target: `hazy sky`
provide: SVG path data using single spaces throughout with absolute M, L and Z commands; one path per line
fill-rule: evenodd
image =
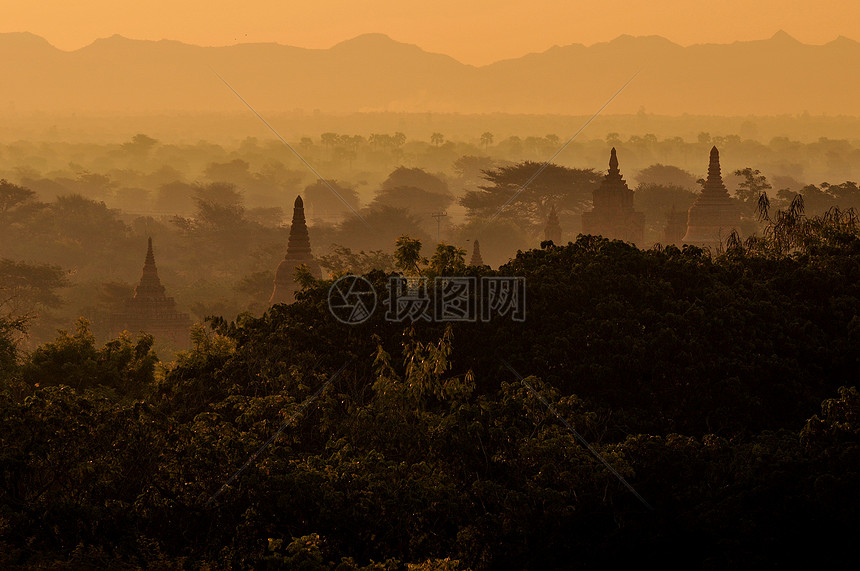
M 124 0 L 88 0 L 85 4 L 63 0 L 1 0 L 0 32 L 28 31 L 42 36 L 60 49 L 77 49 L 98 38 L 117 34 L 136 39 L 171 39 L 202 45 L 227 45 L 243 42 L 270 42 L 322 49 L 365 32 L 382 32 L 397 40 L 417 44 L 429 51 L 448 54 L 466 63 L 482 64 L 570 43 L 591 44 L 612 39 L 621 34 L 664 36 L 679 44 L 716 43 L 768 38 L 781 28 L 804 43 L 823 44 L 841 35 L 860 41 L 860 3 L 856 0 L 717 0 L 709 2 L 690 0 L 439 0 L 307 0 L 303 2 L 288 0 L 148 0 L 144 2 Z

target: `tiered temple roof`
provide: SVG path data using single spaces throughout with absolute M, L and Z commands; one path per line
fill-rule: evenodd
M 740 216 L 738 206 L 730 197 L 722 180 L 718 149 L 714 146 L 711 151 L 708 172 L 708 176 L 703 189 L 696 201 L 688 210 L 687 223 L 687 230 L 682 243 L 706 247 L 717 247 L 726 240 L 733 230 L 740 232 Z
M 616 239 L 641 244 L 643 238 L 644 224 L 644 215 L 634 210 L 633 203 L 634 193 L 628 187 L 619 170 L 616 149 L 612 147 L 609 165 L 609 169 L 600 186 L 593 194 L 593 210 L 582 214 L 582 230 L 583 234 L 601 235 L 607 238 Z
M 544 230 L 544 240 L 548 241 L 552 241 L 555 246 L 562 246 L 562 231 L 556 211 L 555 206 L 553 205 L 547 219 L 547 223 Z
M 480 266 L 484 265 L 484 263 L 481 255 L 479 241 L 476 239 L 474 243 L 473 251 L 469 265 L 472 266 Z
M 155 261 L 152 241 L 149 237 L 147 252 L 140 282 L 136 287 L 132 298 L 126 301 L 124 309 L 113 316 L 113 329 L 117 331 L 126 330 L 133 333 L 141 331 L 151 334 L 158 340 L 164 340 L 179 348 L 187 348 L 190 344 L 189 329 L 191 322 L 189 314 L 178 312 L 174 298 L 166 296 L 165 289 L 160 281 Z
M 302 265 L 307 266 L 311 274 L 318 279 L 321 278 L 321 270 L 319 265 L 312 256 L 310 243 L 302 199 L 299 195 L 294 202 L 294 210 L 286 255 L 277 268 L 274 283 L 274 289 L 269 301 L 270 304 L 285 303 L 291 303 L 295 301 L 295 293 L 301 290 L 301 286 L 295 281 L 295 274 L 296 268 Z

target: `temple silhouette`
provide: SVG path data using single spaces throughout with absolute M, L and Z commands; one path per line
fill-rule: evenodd
M 562 231 L 556 211 L 555 206 L 553 205 L 548 216 L 546 225 L 544 229 L 544 241 L 552 241 L 555 246 L 562 246 Z
M 600 235 L 612 239 L 617 239 L 641 245 L 644 231 L 644 214 L 634 210 L 633 202 L 634 192 L 629 189 L 619 170 L 616 150 L 613 146 L 611 152 L 608 171 L 600 185 L 593 193 L 593 210 L 582 214 L 582 234 Z
M 722 179 L 718 148 L 714 146 L 711 150 L 708 171 L 708 176 L 702 191 L 692 206 L 688 209 L 687 224 L 687 231 L 683 238 L 683 243 L 704 247 L 719 247 L 728 237 L 733 230 L 740 232 L 740 216 L 739 209 L 735 201 L 731 199 Z
M 295 272 L 297 267 L 305 265 L 316 279 L 321 279 L 321 270 L 319 265 L 312 256 L 310 242 L 306 223 L 302 198 L 298 196 L 295 201 L 287 251 L 284 258 L 278 266 L 275 275 L 273 291 L 269 301 L 270 304 L 285 303 L 291 303 L 295 301 L 295 293 L 301 290 L 301 286 L 295 281 Z
M 663 245 L 674 245 L 678 246 L 682 245 L 684 237 L 687 231 L 687 212 L 681 210 L 677 210 L 673 205 L 667 216 L 667 222 L 663 230 L 662 241 Z
M 126 330 L 132 333 L 143 332 L 153 335 L 157 341 L 165 341 L 179 349 L 190 347 L 189 329 L 191 324 L 189 315 L 178 311 L 174 298 L 166 296 L 165 289 L 159 278 L 155 260 L 151 236 L 148 240 L 148 247 L 140 281 L 135 288 L 133 297 L 127 300 L 123 309 L 112 315 L 112 330 L 116 332 Z
M 473 252 L 469 264 L 471 266 L 480 266 L 484 265 L 484 263 L 481 255 L 479 241 L 475 239 L 473 247 Z

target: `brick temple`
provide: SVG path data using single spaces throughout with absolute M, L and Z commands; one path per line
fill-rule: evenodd
M 146 256 L 140 280 L 134 291 L 133 297 L 127 300 L 123 309 L 112 316 L 112 330 L 116 332 L 126 330 L 132 333 L 144 332 L 153 335 L 157 341 L 166 342 L 179 349 L 189 348 L 190 344 L 189 330 L 191 322 L 188 314 L 179 312 L 174 298 L 166 296 L 165 288 L 160 281 L 155 260 L 152 239 L 149 238 Z
M 612 147 L 609 164 L 609 169 L 600 186 L 593 192 L 593 210 L 582 214 L 582 234 L 600 235 L 612 239 L 617 239 L 641 245 L 644 232 L 644 214 L 634 210 L 633 202 L 634 192 L 629 189 L 619 170 L 616 149 Z
M 740 216 L 739 209 L 735 201 L 730 197 L 721 177 L 721 171 L 718 148 L 714 146 L 711 150 L 707 179 L 702 191 L 693 205 L 689 208 L 687 218 L 687 231 L 683 238 L 683 243 L 704 247 L 718 247 L 725 242 L 732 230 L 740 231 Z
M 274 281 L 274 289 L 269 301 L 270 304 L 285 303 L 293 303 L 295 299 L 295 293 L 301 290 L 301 286 L 295 280 L 295 269 L 302 265 L 307 266 L 311 274 L 317 279 L 321 279 L 321 268 L 312 255 L 302 198 L 298 196 L 295 201 L 291 226 L 286 255 L 277 268 Z

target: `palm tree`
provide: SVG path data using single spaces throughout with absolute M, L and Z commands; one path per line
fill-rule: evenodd
M 434 132 L 433 134 L 432 132 L 430 139 L 432 144 L 437 147 L 441 145 L 444 141 L 444 135 L 440 133 L 436 132 Z
M 481 136 L 481 144 L 483 144 L 485 148 L 486 151 L 488 147 L 488 146 L 493 143 L 493 134 L 490 132 L 484 132 Z
M 328 148 L 330 148 L 336 144 L 337 144 L 339 138 L 338 134 L 331 132 L 326 132 L 321 135 L 321 140 L 322 144 Z

